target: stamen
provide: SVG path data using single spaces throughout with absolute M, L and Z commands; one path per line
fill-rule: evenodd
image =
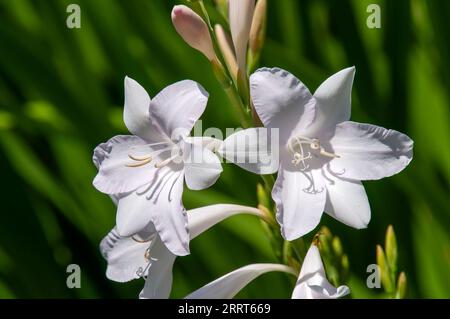
M 173 156 L 169 158 L 168 158 L 161 162 L 155 164 L 155 168 L 160 168 L 166 166 L 178 157 L 179 156 L 178 154 Z
M 152 160 L 151 156 L 150 158 L 149 158 L 138 163 L 130 164 L 126 164 L 126 167 L 136 168 L 137 167 L 143 166 L 151 162 Z
M 151 159 L 152 157 L 148 155 L 146 156 L 138 157 L 140 156 L 134 156 L 130 154 L 128 154 L 128 157 L 133 160 L 138 161 L 144 161 L 148 159 Z
M 339 158 L 340 156 L 336 154 L 326 151 L 321 145 L 319 139 L 315 138 L 313 139 L 301 136 L 294 136 L 288 141 L 287 146 L 289 152 L 293 154 L 292 164 L 296 165 L 296 166 L 301 164 L 303 166 L 299 170 L 303 171 L 307 170 L 310 166 L 306 161 L 313 158 L 311 152 L 305 153 L 304 149 L 304 145 L 308 145 L 312 151 L 318 151 L 317 153 L 322 156 L 332 158 Z
M 146 155 L 139 156 L 131 154 L 128 154 L 128 157 L 138 163 L 127 164 L 124 166 L 134 168 L 143 166 L 151 162 L 155 156 L 157 156 L 162 153 L 166 151 L 171 149 L 171 147 L 167 147 L 162 149 L 154 151 Z M 162 143 L 148 144 L 149 145 L 155 145 L 168 144 L 165 142 L 160 142 Z M 132 147 L 131 149 L 132 149 L 136 147 Z

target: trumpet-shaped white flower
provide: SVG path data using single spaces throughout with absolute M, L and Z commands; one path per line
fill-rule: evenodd
M 280 163 L 278 177 L 272 192 L 272 196 L 277 205 L 277 219 L 281 226 L 283 235 L 287 240 L 293 240 L 313 230 L 319 223 L 323 211 L 340 221 L 355 228 L 365 228 L 369 222 L 371 214 L 367 196 L 360 180 L 374 180 L 393 175 L 404 169 L 412 159 L 413 141 L 407 136 L 399 132 L 368 124 L 362 124 L 349 121 L 351 108 L 351 93 L 355 70 L 351 68 L 340 71 L 325 81 L 312 96 L 304 84 L 289 72 L 277 68 L 271 69 L 263 68 L 254 73 L 250 78 L 251 94 L 256 111 L 265 127 L 279 129 L 280 153 Z
M 350 293 L 348 286 L 341 286 L 336 288 L 328 282 L 318 248 L 313 244 L 308 251 L 303 262 L 302 267 L 296 285 L 292 294 L 292 299 L 334 299 L 342 297 Z M 186 297 L 188 299 L 228 299 L 232 298 L 249 283 L 256 278 L 261 275 L 268 272 L 277 271 L 289 273 L 297 275 L 291 267 L 279 264 L 252 264 L 238 269 L 221 277 L 197 290 Z
M 101 242 L 100 247 L 102 254 L 108 263 L 106 274 L 109 279 L 119 282 L 125 282 L 142 277 L 146 277 L 145 285 L 140 295 L 141 298 L 154 299 L 168 298 L 172 287 L 172 270 L 174 262 L 177 256 L 170 252 L 166 247 L 152 225 L 150 223 L 144 231 L 130 237 L 121 237 L 114 228 Z M 188 221 L 188 226 L 191 240 L 221 221 L 231 216 L 243 213 L 255 215 L 264 218 L 264 214 L 260 210 L 250 207 L 237 205 L 217 204 L 187 211 Z
M 202 139 L 188 137 L 190 131 L 206 107 L 208 95 L 198 83 L 188 80 L 179 82 L 169 86 L 163 90 L 152 100 L 144 89 L 135 81 L 127 77 L 125 81 L 125 97 L 124 122 L 133 135 L 117 136 L 98 146 L 94 152 L 94 161 L 99 169 L 93 183 L 98 190 L 118 198 L 117 225 L 117 233 L 121 236 L 132 236 L 142 231 L 149 223 L 153 225 L 162 241 L 172 253 L 179 255 L 189 254 L 189 238 L 186 212 L 182 202 L 183 180 L 190 189 L 198 190 L 206 188 L 215 183 L 222 170 L 220 160 L 209 147 L 204 147 Z
M 246 66 L 247 50 L 250 34 L 255 6 L 255 0 L 229 0 L 229 15 L 230 27 L 236 55 L 238 66 L 242 73 L 245 74 L 246 70 Z

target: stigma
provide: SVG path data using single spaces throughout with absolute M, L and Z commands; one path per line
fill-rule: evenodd
M 301 136 L 294 136 L 289 139 L 287 145 L 288 150 L 292 155 L 292 163 L 296 166 L 300 166 L 301 171 L 307 170 L 310 166 L 307 161 L 314 157 L 321 156 L 328 158 L 339 158 L 340 156 L 334 153 L 329 152 L 324 149 L 321 145 L 320 140 L 316 138 L 309 138 Z

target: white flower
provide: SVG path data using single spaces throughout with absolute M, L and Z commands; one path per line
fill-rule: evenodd
M 345 69 L 332 76 L 323 83 L 313 96 L 301 81 L 288 72 L 277 68 L 271 69 L 263 68 L 253 74 L 250 79 L 251 94 L 255 109 L 266 128 L 279 128 L 280 162 L 278 177 L 272 192 L 272 196 L 277 205 L 277 219 L 281 226 L 283 236 L 288 240 L 293 240 L 308 233 L 318 225 L 323 211 L 340 221 L 355 228 L 365 228 L 369 222 L 371 214 L 367 196 L 360 180 L 374 180 L 393 175 L 400 172 L 411 162 L 412 156 L 413 141 L 407 136 L 399 132 L 368 124 L 362 124 L 349 121 L 351 108 L 351 91 L 355 72 L 354 68 Z
M 152 101 L 144 89 L 135 81 L 127 77 L 125 81 L 125 98 L 124 121 L 128 129 L 134 135 L 117 136 L 98 146 L 94 152 L 94 161 L 99 169 L 93 183 L 96 188 L 119 199 L 117 217 L 117 231 L 120 236 L 131 236 L 139 232 L 150 223 L 152 223 L 163 242 L 172 253 L 179 255 L 189 254 L 189 239 L 186 212 L 182 203 L 183 179 L 190 189 L 197 190 L 207 188 L 216 182 L 222 170 L 219 158 L 211 151 L 210 147 L 205 147 L 201 138 L 189 138 L 188 134 L 206 107 L 208 95 L 202 87 L 195 82 L 187 80 L 176 83 L 165 88 Z
M 236 55 L 238 66 L 242 73 L 245 74 L 246 68 L 247 49 L 253 17 L 254 10 L 255 6 L 255 0 L 229 0 L 229 15 L 230 27 Z
M 109 279 L 119 282 L 125 282 L 142 277 L 146 277 L 145 286 L 140 295 L 141 298 L 168 298 L 172 287 L 172 270 L 174 262 L 177 256 L 170 252 L 163 243 L 161 239 L 151 224 L 143 231 L 131 237 L 121 237 L 114 228 L 101 242 L 100 247 L 103 257 L 107 260 L 108 264 L 106 274 Z M 188 222 L 191 240 L 221 221 L 231 216 L 242 213 L 251 214 L 264 218 L 263 213 L 255 208 L 237 205 L 218 204 L 187 211 Z
M 292 299 L 333 299 L 340 298 L 350 293 L 350 291 L 348 287 L 344 285 L 337 288 L 332 285 L 328 282 L 319 250 L 316 245 L 311 245 L 304 259 L 298 279 L 292 295 Z
M 334 299 L 342 297 L 350 293 L 348 286 L 341 286 L 336 288 L 328 282 L 318 248 L 314 245 L 312 245 L 305 256 L 299 276 L 296 285 L 292 294 L 292 299 Z M 186 297 L 188 299 L 228 299 L 232 298 L 249 283 L 256 278 L 261 275 L 268 272 L 277 271 L 289 273 L 297 275 L 291 267 L 279 264 L 252 264 L 238 269 L 221 277 L 197 290 Z

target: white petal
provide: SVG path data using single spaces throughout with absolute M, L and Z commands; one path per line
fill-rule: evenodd
M 412 159 L 413 153 L 413 141 L 407 136 L 394 130 L 390 130 L 374 125 L 351 122 L 343 122 L 336 127 L 336 131 L 334 136 L 330 141 L 334 153 L 340 156 L 330 162 L 330 167 L 331 171 L 342 177 L 358 180 L 375 180 L 394 175 L 400 172 L 409 164 Z
M 140 138 L 135 136 L 116 136 L 105 143 L 98 145 L 94 151 L 94 161 L 99 168 L 99 171 L 93 182 L 94 186 L 100 191 L 109 194 L 117 194 L 130 192 L 151 181 L 155 172 L 153 165 L 145 165 L 138 167 L 130 167 L 126 165 L 135 164 L 137 163 L 128 157 L 130 153 L 136 153 L 135 149 L 141 149 L 148 153 L 152 151 L 151 147 L 145 146 L 146 142 Z
M 246 67 L 247 47 L 249 39 L 255 4 L 255 0 L 229 0 L 229 14 L 230 28 L 235 49 L 238 65 L 240 69 L 246 72 Z
M 174 261 L 176 257 L 164 246 L 159 237 L 155 238 L 155 245 L 151 247 L 150 256 L 158 261 L 152 262 L 145 286 L 140 296 L 142 298 L 168 298 L 170 293 L 172 281 L 172 269 Z M 246 213 L 256 215 L 262 214 L 258 209 L 246 206 L 234 205 L 218 204 L 190 210 L 187 212 L 190 237 L 192 239 L 204 232 L 216 224 L 229 217 L 242 213 Z
M 312 170 L 303 172 L 298 170 L 287 170 L 281 165 L 276 182 L 272 191 L 272 197 L 276 204 L 277 210 L 276 218 L 280 225 L 283 237 L 290 241 L 298 238 L 310 232 L 319 224 L 325 204 L 326 198 L 326 190 L 323 183 L 323 178 L 317 170 Z
M 204 232 L 216 224 L 227 218 L 237 214 L 244 213 L 260 216 L 261 212 L 256 208 L 238 205 L 226 204 L 216 204 L 218 205 L 213 205 L 190 210 L 188 212 L 188 225 L 190 234 L 190 238 L 192 239 Z
M 316 118 L 313 125 L 310 129 L 310 131 L 319 131 L 334 128 L 335 125 L 350 119 L 351 111 L 351 95 L 353 82 L 355 74 L 355 68 L 351 67 L 343 70 L 333 75 L 320 85 L 314 94 L 316 101 Z
M 139 296 L 141 299 L 167 299 L 170 295 L 172 284 L 173 276 L 172 274 L 173 266 L 176 256 L 171 253 L 157 236 L 150 250 L 149 254 L 151 261 L 144 287 Z
M 149 248 L 152 241 L 138 242 L 130 237 L 121 237 L 114 228 L 101 242 L 100 247 L 101 253 L 108 263 L 106 274 L 108 279 L 118 282 L 126 282 L 141 277 L 137 274 L 142 270 L 146 269 L 149 263 L 149 260 L 145 258 L 146 252 Z
M 232 134 L 227 138 L 225 140 L 218 151 L 220 155 L 229 161 L 248 171 L 258 174 L 273 174 L 278 170 L 279 162 L 279 140 L 278 131 L 274 131 L 272 135 L 272 130 L 265 128 L 249 128 L 251 129 L 242 130 Z
M 252 264 L 240 268 L 221 277 L 197 290 L 184 298 L 187 299 L 231 299 L 250 282 L 259 276 L 265 273 L 275 271 L 291 273 L 292 269 L 288 266 L 277 264 Z
M 149 114 L 150 98 L 145 89 L 137 82 L 129 77 L 125 77 L 124 83 L 125 89 L 125 104 L 123 117 L 125 124 L 130 132 L 131 133 L 144 139 L 149 142 L 159 142 L 167 139 L 167 136 L 164 135 L 158 127 L 152 124 Z
M 171 252 L 176 255 L 185 255 L 189 254 L 189 238 L 186 211 L 182 203 L 183 183 L 183 175 L 181 172 L 169 172 L 166 176 L 163 169 L 162 176 L 146 194 L 150 199 L 149 211 L 151 212 L 151 220 L 162 241 Z M 166 169 L 170 171 L 170 167 Z
M 171 85 L 162 90 L 150 103 L 150 117 L 162 130 L 169 137 L 173 140 L 177 140 L 180 135 L 187 135 L 192 129 L 195 123 L 204 112 L 208 99 L 208 94 L 202 86 L 196 82 L 189 80 L 184 80 Z
M 193 190 L 200 190 L 205 189 L 213 185 L 217 180 L 222 172 L 222 168 L 220 160 L 214 153 L 199 143 L 194 143 L 196 144 L 185 142 L 183 148 L 183 158 L 185 170 L 185 178 L 187 187 Z
M 337 289 L 328 282 L 318 248 L 314 245 L 311 245 L 304 259 L 296 286 L 291 297 L 294 299 L 328 299 L 341 297 L 350 292 L 346 286 L 342 286 Z
M 276 68 L 270 69 L 263 67 L 250 76 L 250 86 L 252 99 L 256 110 L 265 127 L 280 129 L 280 140 L 284 144 L 292 133 L 301 133 L 314 121 L 315 115 L 315 100 L 306 86 L 299 80 L 295 76 L 284 70 Z
M 366 228 L 371 218 L 371 212 L 369 202 L 364 187 L 360 181 L 347 180 L 336 178 L 331 183 L 327 184 L 327 201 L 325 207 L 325 212 L 346 225 L 359 229 Z
M 147 226 L 151 219 L 151 206 L 152 204 L 145 194 L 138 190 L 119 198 L 116 219 L 117 231 L 119 235 L 125 237 L 132 236 L 139 232 Z M 141 188 L 148 188 L 148 185 L 145 185 Z

